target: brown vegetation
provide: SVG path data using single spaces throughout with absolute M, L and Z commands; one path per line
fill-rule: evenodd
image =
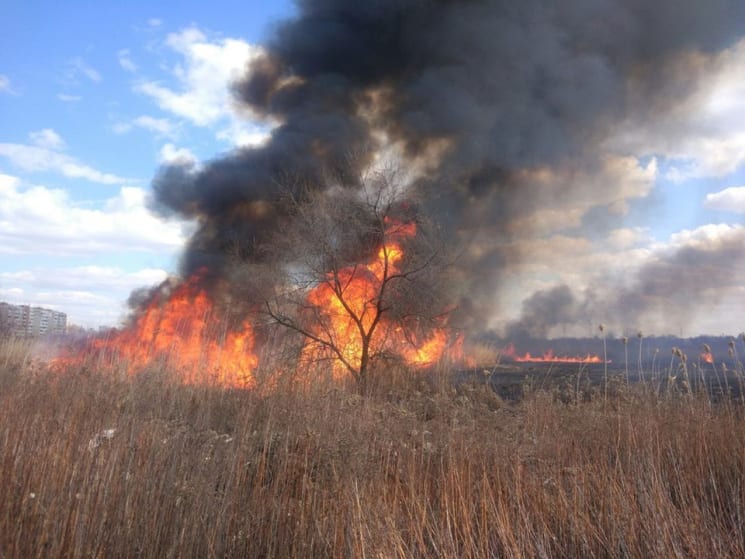
M 98 372 L 93 365 L 55 374 L 32 364 L 17 345 L 0 350 L 0 557 L 741 557 L 745 555 L 745 425 L 740 409 L 671 390 L 660 398 L 645 386 L 611 390 L 607 403 L 599 391 L 568 402 L 545 390 L 528 391 L 519 404 L 504 404 L 486 385 L 435 386 L 416 380 L 394 380 L 367 398 L 332 386 L 247 391 L 177 385 L 163 371 L 152 371 L 132 379 Z

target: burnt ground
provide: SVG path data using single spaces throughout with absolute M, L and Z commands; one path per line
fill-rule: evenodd
M 561 397 L 570 400 L 577 396 L 588 399 L 592 394 L 604 391 L 606 372 L 604 364 L 554 363 L 533 363 L 502 363 L 491 367 L 481 367 L 457 370 L 452 378 L 456 386 L 467 383 L 487 384 L 504 400 L 514 402 L 521 400 L 527 391 L 541 389 L 554 391 Z M 732 370 L 723 371 L 710 365 L 699 368 L 695 365 L 687 374 L 673 367 L 675 374 L 671 376 L 669 368 L 650 365 L 648 369 L 642 368 L 641 375 L 636 367 L 628 370 L 628 382 L 635 385 L 643 381 L 660 394 L 670 391 L 686 392 L 685 381 L 689 383 L 694 392 L 705 389 L 712 401 L 721 401 L 727 394 L 734 402 L 742 402 L 745 385 L 742 375 Z M 627 377 L 625 368 L 610 363 L 607 368 L 608 390 L 612 391 L 625 384 Z

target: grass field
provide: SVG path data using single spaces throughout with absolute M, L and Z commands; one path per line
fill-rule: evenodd
M 391 382 L 366 398 L 332 384 L 251 391 L 180 385 L 165 371 L 152 371 L 133 378 L 84 366 L 53 373 L 31 361 L 23 344 L 7 342 L 0 351 L 0 557 L 547 557 L 745 557 L 745 420 L 740 406 L 711 402 L 707 396 L 672 388 L 661 396 L 647 385 L 617 386 L 607 395 L 591 390 L 569 399 L 550 390 L 527 390 L 519 403 L 504 403 L 485 384 L 433 385 L 415 380 Z

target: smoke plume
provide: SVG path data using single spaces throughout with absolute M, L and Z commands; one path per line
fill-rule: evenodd
M 524 186 L 526 173 L 539 173 L 545 168 L 564 169 L 569 176 L 594 174 L 602 164 L 597 147 L 620 120 L 687 97 L 695 86 L 675 69 L 675 61 L 688 52 L 712 53 L 732 43 L 743 30 L 745 7 L 740 0 L 568 0 L 561 2 L 542 0 L 375 0 L 357 3 L 346 0 L 297 0 L 297 15 L 277 26 L 264 51 L 234 87 L 236 101 L 252 115 L 276 126 L 264 146 L 237 149 L 197 169 L 180 165 L 163 167 L 153 181 L 158 211 L 197 219 L 199 225 L 183 256 L 182 273 L 188 275 L 205 265 L 219 277 L 236 251 L 248 262 L 262 258 L 252 247 L 276 230 L 284 212 L 280 199 L 287 187 L 300 197 L 304 187 L 324 188 L 330 171 L 348 188 L 357 188 L 356 176 L 382 151 L 393 150 L 406 165 L 419 169 L 414 188 L 453 242 L 467 243 L 462 307 L 488 315 L 495 308 L 496 289 L 504 270 L 527 255 L 504 248 L 516 233 L 515 224 L 537 206 Z M 547 205 L 573 193 L 573 180 L 550 183 L 539 204 Z M 526 304 L 526 319 L 545 315 L 544 297 L 538 295 Z M 618 184 L 600 182 L 592 188 L 608 190 L 600 199 L 613 202 Z M 564 301 L 557 313 L 576 304 L 567 290 L 549 294 Z M 643 282 L 660 275 L 651 269 L 639 279 L 642 290 L 660 288 Z M 538 335 L 544 330 L 539 322 L 518 327 Z

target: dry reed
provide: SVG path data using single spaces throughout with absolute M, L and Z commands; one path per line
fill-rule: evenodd
M 625 387 L 581 401 L 564 402 L 549 390 L 530 391 L 516 404 L 505 404 L 485 384 L 438 385 L 395 379 L 365 398 L 331 385 L 288 387 L 249 391 L 178 385 L 168 372 L 154 370 L 134 378 L 101 372 L 92 363 L 57 375 L 31 366 L 29 360 L 0 353 L 0 488 L 0 557 L 745 557 L 745 422 L 737 406 L 711 406 L 708 399 L 672 389 L 659 396 L 647 386 Z

